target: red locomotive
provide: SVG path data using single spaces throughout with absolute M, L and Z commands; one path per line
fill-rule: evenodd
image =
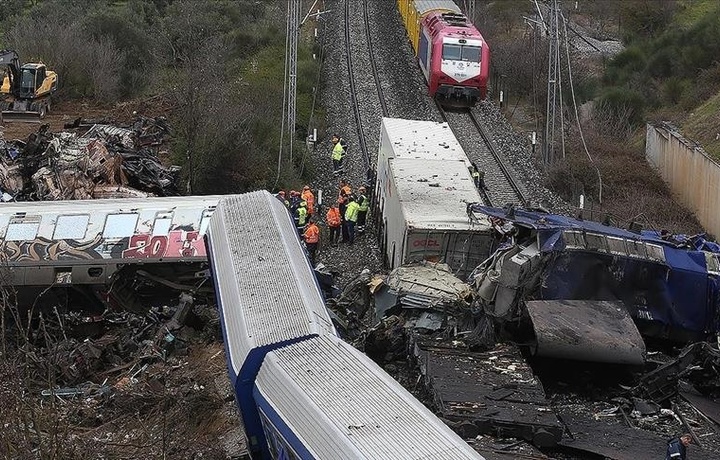
M 485 40 L 477 29 L 451 0 L 398 0 L 399 9 L 409 37 L 428 85 L 430 95 L 438 100 L 442 105 L 457 106 L 473 106 L 477 101 L 486 98 L 489 70 L 490 50 Z

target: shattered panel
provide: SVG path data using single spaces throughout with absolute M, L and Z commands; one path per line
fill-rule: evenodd
M 433 344 L 416 341 L 414 348 L 424 382 L 442 417 L 458 424 L 470 422 L 482 433 L 494 434 L 503 437 L 513 436 L 531 441 L 539 446 L 551 446 L 558 442 L 562 435 L 562 427 L 549 405 L 542 386 L 522 357 L 518 349 L 509 345 L 499 345 L 494 350 L 482 353 L 438 347 Z
M 526 306 L 534 327 L 537 342 L 535 354 L 542 356 L 585 361 L 640 365 L 644 363 L 645 345 L 638 330 L 621 302 L 566 300 L 554 300 L 550 301 L 527 301 Z

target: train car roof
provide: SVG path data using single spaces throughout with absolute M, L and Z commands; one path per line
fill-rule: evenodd
M 207 234 L 210 261 L 213 266 L 214 277 L 226 335 L 230 361 L 237 375 L 248 356 L 253 350 L 318 334 L 335 333 L 321 293 L 291 217 L 286 207 L 266 190 L 226 197 L 221 200 L 210 222 Z
M 450 12 L 461 14 L 462 12 L 460 8 L 451 0 L 414 0 L 415 8 L 421 16 L 433 11 Z
M 307 451 L 298 453 L 302 458 L 389 459 L 405 460 L 416 459 L 484 459 L 390 376 L 365 355 L 336 337 L 323 336 L 281 348 L 268 354 L 256 381 L 256 397 L 263 413 L 273 421 L 287 440 L 294 437 L 295 445 Z
M 469 167 L 469 161 L 463 149 L 447 123 L 443 123 L 431 121 L 413 120 L 386 117 L 382 119 L 383 131 L 383 136 L 387 136 L 390 146 L 390 150 L 383 151 L 387 146 L 381 145 L 381 156 L 388 158 L 410 158 L 444 160 L 455 159 L 465 161 Z
M 209 206 L 216 206 L 222 197 L 221 195 L 208 195 L 206 196 L 183 196 L 161 197 L 126 198 L 79 200 L 42 201 L 22 202 L 9 202 L 0 204 L 0 215 L 23 213 L 61 214 L 66 213 L 87 213 L 97 211 L 108 212 L 106 211 L 128 212 L 138 210 L 165 209 L 179 207 L 192 207 L 200 205 Z
M 488 229 L 488 225 L 472 224 L 467 215 L 467 204 L 480 202 L 481 198 L 464 162 L 456 160 L 423 160 L 403 158 L 389 160 L 392 174 L 405 219 L 412 228 L 423 229 L 452 230 Z

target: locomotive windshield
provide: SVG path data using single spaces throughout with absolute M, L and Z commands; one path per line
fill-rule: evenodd
M 474 46 L 454 44 L 443 44 L 442 60 L 458 60 L 472 62 L 480 62 L 480 54 L 481 50 L 480 47 Z

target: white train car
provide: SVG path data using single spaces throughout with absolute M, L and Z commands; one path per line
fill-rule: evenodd
M 483 458 L 398 383 L 366 356 L 338 338 L 330 336 L 323 336 L 275 350 L 267 355 L 255 385 L 255 395 L 269 443 L 271 458 L 296 459 L 369 459 L 418 460 L 423 459 L 446 460 L 477 459 Z
M 258 453 L 267 449 L 258 412 L 252 393 L 254 380 L 267 353 L 279 347 L 321 335 L 335 335 L 335 330 L 325 306 L 323 298 L 293 221 L 285 206 L 267 191 L 260 191 L 246 194 L 228 196 L 220 201 L 207 232 L 207 245 L 221 317 L 230 377 L 242 415 L 251 451 Z
M 377 179 L 375 200 L 380 242 L 388 267 L 395 268 L 404 264 L 425 260 L 447 263 L 459 277 L 468 274 L 488 256 L 492 240 L 492 229 L 488 220 L 471 220 L 467 213 L 467 204 L 483 202 L 469 172 L 470 162 L 447 123 L 383 118 L 377 167 Z
M 0 262 L 11 278 L 7 281 L 17 286 L 108 284 L 119 267 L 126 265 L 205 262 L 207 258 L 202 238 L 220 197 L 216 196 L 187 196 L 180 197 L 113 199 L 5 203 L 0 206 Z

